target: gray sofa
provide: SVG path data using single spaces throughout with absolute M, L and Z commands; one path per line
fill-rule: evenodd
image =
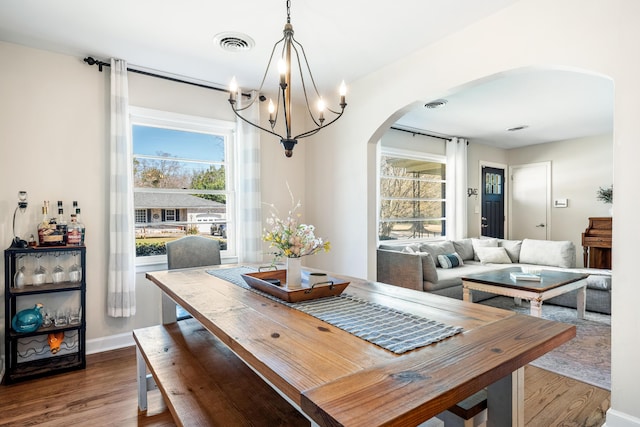
M 462 299 L 462 277 L 466 275 L 511 267 L 564 270 L 589 273 L 585 280 L 587 285 L 587 311 L 611 314 L 611 270 L 576 268 L 576 254 L 575 245 L 570 241 L 554 241 L 527 239 L 521 240 L 511 240 L 483 238 L 479 239 L 470 238 L 453 241 L 445 241 L 402 244 L 382 243 L 377 250 L 377 281 L 454 298 Z M 545 302 L 568 307 L 575 308 L 577 290 L 551 299 Z M 474 301 L 480 301 L 496 296 L 488 293 L 474 292 Z

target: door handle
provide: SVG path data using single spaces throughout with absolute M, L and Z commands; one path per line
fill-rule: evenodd
M 538 228 L 544 228 L 545 226 L 546 225 L 542 223 L 535 226 Z

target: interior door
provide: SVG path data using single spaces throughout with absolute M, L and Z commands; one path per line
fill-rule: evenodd
M 505 217 L 504 212 L 505 196 L 505 173 L 504 169 L 482 166 L 482 197 L 481 201 L 482 205 L 481 218 L 481 235 L 489 237 L 504 238 Z
M 544 240 L 548 240 L 550 233 L 550 176 L 551 166 L 549 161 L 531 164 L 514 166 L 510 168 L 510 178 L 511 185 L 509 211 L 510 239 L 522 239 L 526 238 Z

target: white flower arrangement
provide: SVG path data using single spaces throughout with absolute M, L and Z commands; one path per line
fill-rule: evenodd
M 292 207 L 287 216 L 284 220 L 280 218 L 277 210 L 273 204 L 269 205 L 271 209 L 271 215 L 265 222 L 270 226 L 270 230 L 265 229 L 262 237 L 264 241 L 270 243 L 270 248 L 277 248 L 276 257 L 283 256 L 289 258 L 298 258 L 315 254 L 320 251 L 329 252 L 331 243 L 315 236 L 315 227 L 311 225 L 299 223 L 301 214 L 295 212 L 301 207 L 301 202 L 294 203 L 294 197 L 289 188 L 291 197 Z

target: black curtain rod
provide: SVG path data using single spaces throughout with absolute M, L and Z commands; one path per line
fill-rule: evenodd
M 450 140 L 453 138 L 449 137 L 445 137 L 433 135 L 416 131 L 400 128 L 392 126 L 390 129 L 394 130 L 399 131 L 410 133 L 414 135 L 419 135 L 446 140 Z
M 180 83 L 187 84 L 203 88 L 224 92 L 228 92 L 228 90 L 217 87 L 194 82 L 184 80 L 176 78 L 158 74 L 153 73 L 128 67 L 127 71 L 139 74 L 153 77 L 167 80 Z M 82 60 L 90 66 L 97 65 L 100 72 L 102 72 L 104 67 L 110 67 L 110 63 L 94 59 L 93 57 L 87 57 Z M 246 97 L 250 97 L 250 95 L 243 93 L 242 95 Z

